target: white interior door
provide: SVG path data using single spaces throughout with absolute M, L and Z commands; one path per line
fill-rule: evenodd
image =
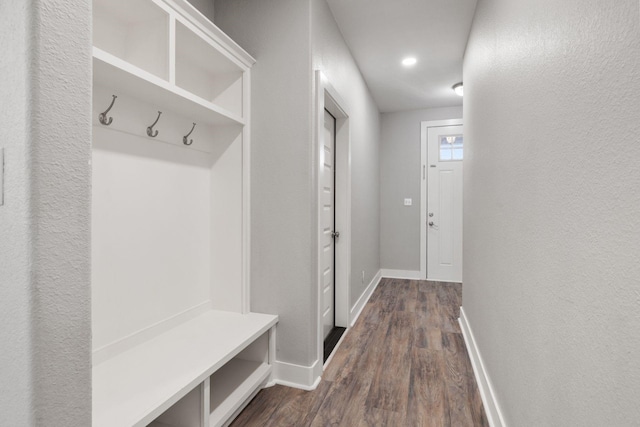
M 322 201 L 323 205 L 322 214 L 323 242 L 323 259 L 322 263 L 323 279 L 323 338 L 327 337 L 334 327 L 335 323 L 335 275 L 334 271 L 335 253 L 334 239 L 335 213 L 335 195 L 334 191 L 335 183 L 335 141 L 336 119 L 325 110 L 324 115 L 324 129 L 323 172 Z
M 462 281 L 462 230 L 463 140 L 463 125 L 441 127 L 432 127 L 428 129 L 427 179 L 427 280 L 458 282 Z

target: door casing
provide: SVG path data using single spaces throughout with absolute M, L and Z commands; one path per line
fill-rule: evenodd
M 324 131 L 324 110 L 329 111 L 336 119 L 335 144 L 336 167 L 335 188 L 335 230 L 340 231 L 340 237 L 334 242 L 335 252 L 335 326 L 349 327 L 350 319 L 349 299 L 350 295 L 351 247 L 351 160 L 349 115 L 345 103 L 336 90 L 321 71 L 317 70 L 315 74 L 315 123 L 314 166 L 316 173 L 316 184 L 317 228 L 316 239 L 317 263 L 316 288 L 317 298 L 316 311 L 317 335 L 317 360 L 315 364 L 314 377 L 318 378 L 323 372 L 323 351 L 322 296 L 322 223 L 321 219 L 322 209 L 322 179 L 323 167 L 322 163 Z

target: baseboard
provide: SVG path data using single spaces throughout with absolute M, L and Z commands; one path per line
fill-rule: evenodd
M 507 427 L 498 403 L 496 397 L 491 381 L 485 368 L 482 357 L 476 343 L 474 336 L 463 307 L 461 307 L 459 321 L 470 359 L 481 396 L 488 421 L 491 427 Z
M 350 319 L 349 326 L 352 327 L 361 313 L 364 307 L 377 287 L 382 277 L 382 270 L 379 270 L 373 278 L 363 293 L 358 300 L 354 305 L 350 312 Z
M 94 366 L 108 359 L 167 331 L 172 328 L 189 320 L 193 319 L 211 309 L 211 301 L 205 301 L 195 306 L 185 310 L 170 317 L 108 344 L 94 350 L 92 354 L 92 361 Z
M 268 385 L 277 384 L 309 391 L 314 390 L 318 385 L 321 379 L 320 375 L 317 375 L 317 366 L 320 365 L 320 372 L 321 370 L 322 362 L 318 360 L 310 367 L 278 361 L 273 362 L 273 381 Z
M 423 279 L 420 271 L 405 270 L 381 269 L 382 277 L 386 278 L 407 279 L 415 280 L 419 280 Z

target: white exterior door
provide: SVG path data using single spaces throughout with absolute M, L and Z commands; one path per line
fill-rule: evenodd
M 428 129 L 427 180 L 427 279 L 437 281 L 462 282 L 462 223 L 463 125 L 441 127 L 432 127 Z
M 326 338 L 335 326 L 335 275 L 334 271 L 335 253 L 334 239 L 335 215 L 335 195 L 334 191 L 335 183 L 335 167 L 334 163 L 336 119 L 325 110 L 324 115 L 324 138 L 323 163 L 322 205 L 323 253 L 322 258 L 323 290 L 322 294 L 323 302 L 323 338 Z

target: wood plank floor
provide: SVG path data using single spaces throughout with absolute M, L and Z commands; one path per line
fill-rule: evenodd
M 322 380 L 316 390 L 309 392 L 281 386 L 276 386 L 262 390 L 230 426 L 251 426 L 488 426 L 482 403 L 457 319 L 461 302 L 462 284 L 392 279 L 383 278 L 355 325 L 347 334 L 324 373 Z

